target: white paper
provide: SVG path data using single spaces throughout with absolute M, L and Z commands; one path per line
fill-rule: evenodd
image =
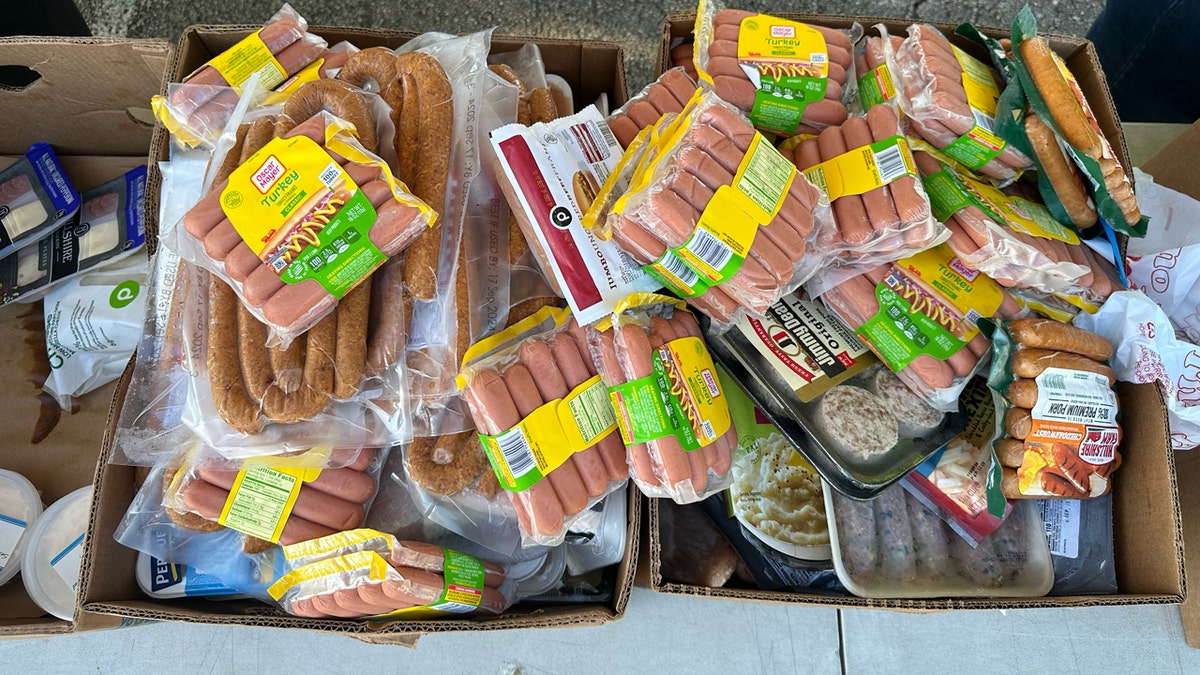
M 82 534 L 51 560 L 51 566 L 73 593 L 77 593 L 78 578 L 82 551 L 82 544 L 86 535 Z
M 1140 291 L 1123 291 L 1112 294 L 1096 314 L 1080 313 L 1073 322 L 1080 327 L 1100 334 L 1114 344 L 1115 352 L 1110 362 L 1119 380 L 1137 383 L 1157 383 L 1162 391 L 1168 408 L 1172 447 L 1176 449 L 1187 449 L 1200 445 L 1200 347 L 1177 338 L 1170 319 L 1160 306 Z
M 10 558 L 26 528 L 26 522 L 0 513 L 0 571 L 8 565 Z

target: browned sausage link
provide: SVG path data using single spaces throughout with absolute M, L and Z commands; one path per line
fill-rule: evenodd
M 223 281 L 214 275 L 202 272 L 207 277 L 208 295 L 208 333 L 207 368 L 215 406 L 222 419 L 240 433 L 256 433 L 259 428 L 259 406 L 247 393 L 239 366 L 237 350 L 237 308 L 239 301 L 231 288 Z
M 406 331 L 405 318 L 408 314 L 404 306 L 410 301 L 404 292 L 403 281 L 403 256 L 397 256 L 388 260 L 372 277 L 372 290 L 369 315 L 370 316 L 366 360 L 366 369 L 369 375 L 381 374 L 397 362 L 404 345 Z
M 530 91 L 529 100 L 531 118 L 534 123 L 543 122 L 548 122 L 558 118 L 558 112 L 552 95 L 549 88 L 536 88 Z
M 336 353 L 337 313 L 332 311 L 307 332 L 303 385 L 293 393 L 284 395 L 278 387 L 270 387 L 263 401 L 263 413 L 273 422 L 290 423 L 311 418 L 317 415 L 328 405 L 334 384 L 334 360 Z
M 357 392 L 365 370 L 367 331 L 373 278 L 369 276 L 358 286 L 353 289 L 340 300 L 337 307 L 337 325 L 333 397 L 342 400 L 350 398 Z
M 406 105 L 404 115 L 419 115 L 418 146 L 420 150 L 420 160 L 412 186 L 414 194 L 439 212 L 439 217 L 434 226 L 423 231 L 405 252 L 405 280 L 409 293 L 416 299 L 429 301 L 436 295 L 438 258 L 442 234 L 442 220 L 440 213 L 444 209 L 449 172 L 449 160 L 453 138 L 453 111 L 452 88 L 444 71 L 433 57 L 419 52 L 409 52 L 399 57 L 399 72 L 411 76 L 403 81 L 415 85 L 418 105 L 415 110 Z M 406 102 L 414 99 L 406 97 Z
M 338 80 L 322 79 L 305 83 L 298 88 L 286 102 L 277 120 L 275 134 L 282 137 L 301 123 L 325 111 L 354 125 L 357 138 L 368 151 L 377 152 L 378 142 L 375 125 L 363 95 L 346 83 Z
M 242 377 L 247 394 L 256 401 L 260 403 L 272 379 L 266 348 L 267 332 L 266 325 L 258 321 L 242 302 L 237 302 L 238 355 Z

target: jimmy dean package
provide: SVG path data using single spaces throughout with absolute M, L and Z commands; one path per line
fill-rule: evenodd
M 144 221 L 144 200 L 147 169 L 143 164 L 105 184 L 87 190 L 83 193 L 82 205 L 74 217 L 36 245 L 22 249 L 0 260 L 0 305 L 16 300 L 33 301 L 52 285 L 76 274 L 123 257 L 140 248 L 145 242 Z
M 805 290 L 801 289 L 782 298 L 771 307 L 762 319 L 744 316 L 736 324 L 737 329 L 759 352 L 803 402 L 809 402 L 833 386 L 850 378 L 876 362 L 876 358 L 843 322 L 829 314 L 822 304 L 809 298 Z
M 577 321 L 587 325 L 611 314 L 619 302 L 631 293 L 654 291 L 660 285 L 612 241 L 600 241 L 582 225 L 583 216 L 622 157 L 622 150 L 594 105 L 575 115 L 529 126 L 512 124 L 493 131 L 490 135 L 499 166 L 497 177 L 542 268 L 555 291 L 567 299 Z
M 71 218 L 80 207 L 80 195 L 69 180 L 52 148 L 47 143 L 35 143 L 26 152 L 24 156 L 0 172 L 0 255 L 31 245 Z

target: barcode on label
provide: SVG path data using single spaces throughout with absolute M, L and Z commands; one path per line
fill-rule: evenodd
M 715 270 L 720 271 L 732 258 L 733 252 L 731 248 L 711 233 L 704 229 L 697 229 L 685 248 L 702 261 Z
M 693 270 L 681 259 L 672 253 L 668 252 L 660 261 L 660 265 L 668 272 L 679 280 L 687 288 L 682 290 L 690 291 L 696 286 L 699 280 L 697 273 Z
M 899 145 L 892 145 L 874 153 L 875 159 L 880 175 L 881 182 L 886 183 L 893 181 L 907 173 L 907 168 L 903 160 Z
M 527 440 L 519 426 L 495 437 L 496 442 L 510 471 L 514 478 L 519 478 L 530 472 L 537 465 Z
M 320 175 L 320 179 L 325 186 L 332 190 L 340 175 L 341 171 L 339 165 L 332 163 L 322 171 Z
M 975 120 L 976 124 L 989 132 L 994 132 L 994 119 L 991 117 L 976 109 L 971 108 L 972 113 Z
M 619 144 L 607 123 L 601 123 L 596 126 L 602 135 L 606 144 L 611 147 L 619 147 Z
M 1044 381 L 1046 388 L 1051 388 L 1063 390 L 1067 388 L 1064 375 L 1058 374 L 1046 373 L 1043 381 Z

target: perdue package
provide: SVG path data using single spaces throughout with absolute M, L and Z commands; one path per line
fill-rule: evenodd
M 631 293 L 651 291 L 660 287 L 657 281 L 640 269 L 631 257 L 612 242 L 602 241 L 582 226 L 584 215 L 622 156 L 622 149 L 594 105 L 578 113 L 546 123 L 508 125 L 491 133 L 491 142 L 496 154 L 496 176 L 545 275 L 556 292 L 567 300 L 577 321 L 588 325 L 610 314 L 620 300 Z

